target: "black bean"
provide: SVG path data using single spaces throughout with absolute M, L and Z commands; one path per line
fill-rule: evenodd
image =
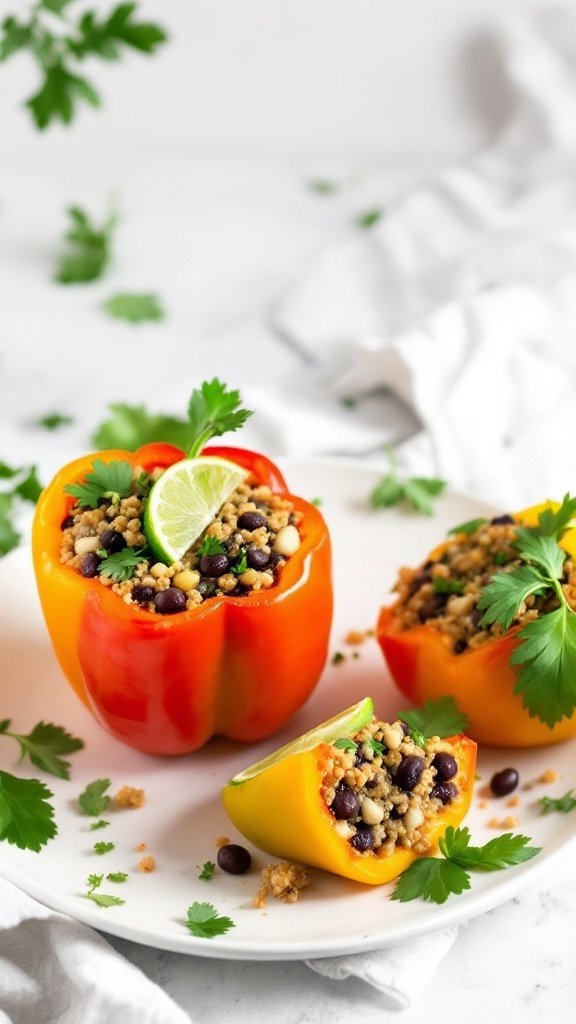
M 358 815 L 360 808 L 360 802 L 355 792 L 345 784 L 341 782 L 338 787 L 333 801 L 330 808 L 335 817 L 339 820 L 348 820 L 354 818 Z
M 252 861 L 251 855 L 248 850 L 237 844 L 227 844 L 220 847 L 217 854 L 217 862 L 219 867 L 225 872 L 236 875 L 245 873 L 250 869 Z
M 214 596 L 217 589 L 217 584 L 215 580 L 211 579 L 206 579 L 200 581 L 197 587 L 198 592 L 200 593 L 203 598 L 208 598 Z
M 263 513 L 251 511 L 244 512 L 238 519 L 237 522 L 238 527 L 245 530 L 252 531 L 267 525 L 267 520 Z
M 396 771 L 394 778 L 395 784 L 403 791 L 409 792 L 416 786 L 425 767 L 425 759 L 416 755 L 406 755 L 402 760 Z
M 516 769 L 509 767 L 497 773 L 495 773 L 490 781 L 490 789 L 495 796 L 500 797 L 507 795 L 514 791 L 518 785 L 519 779 L 519 775 Z
M 460 639 L 455 642 L 453 650 L 456 655 L 463 653 L 467 649 L 468 645 L 468 641 L 464 639 Z
M 396 820 L 401 819 L 402 815 L 395 804 L 390 811 L 389 816 L 391 820 Z
M 456 759 L 451 754 L 444 752 L 440 752 L 435 755 L 431 765 L 436 769 L 436 779 L 439 781 L 446 781 L 453 778 L 457 774 L 458 766 Z
M 478 607 L 474 607 L 470 614 L 471 621 L 474 627 L 478 627 L 481 620 L 484 614 L 484 611 L 479 609 Z
M 126 541 L 122 534 L 114 530 L 109 529 L 104 531 L 100 537 L 100 546 L 106 550 L 110 554 L 117 553 L 127 547 Z
M 87 553 L 83 558 L 80 567 L 80 573 L 87 578 L 94 578 L 98 573 L 100 560 L 95 553 Z
M 431 792 L 430 797 L 439 799 L 443 805 L 450 804 L 457 795 L 458 793 L 458 789 L 454 783 L 448 781 L 446 782 L 442 782 L 434 786 Z
M 247 562 L 249 567 L 257 570 L 261 570 L 268 566 L 270 559 L 270 555 L 261 548 L 251 544 L 247 549 Z
M 400 721 L 399 725 L 400 724 L 402 729 L 405 736 L 410 736 L 411 732 L 410 727 L 406 722 L 402 721 Z
M 350 840 L 350 845 L 359 852 L 364 852 L 372 848 L 373 844 L 373 835 L 371 827 L 358 827 L 358 828 L 355 834 Z
M 514 520 L 512 516 L 508 514 L 502 514 L 491 519 L 491 525 L 504 525 L 513 524 Z
M 161 614 L 172 614 L 180 612 L 184 610 L 186 606 L 186 596 L 182 591 L 174 587 L 170 587 L 155 594 L 154 601 L 156 611 Z
M 418 616 L 421 622 L 425 622 L 427 620 L 438 616 L 444 611 L 447 599 L 447 595 L 443 594 L 434 594 L 424 602 L 418 612 Z
M 202 556 L 199 565 L 200 571 L 204 576 L 214 578 L 218 577 L 226 573 L 229 567 L 229 560 L 226 554 L 222 553 L 212 554 L 207 554 Z
M 68 515 L 62 520 L 61 525 L 61 530 L 64 530 L 74 526 L 75 520 L 73 515 Z
M 141 586 L 135 585 L 132 590 L 132 597 L 134 601 L 140 604 L 144 604 L 154 600 L 155 594 L 153 587 L 149 586 Z

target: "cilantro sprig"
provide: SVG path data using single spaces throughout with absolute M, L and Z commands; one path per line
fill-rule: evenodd
M 143 561 L 144 556 L 144 549 L 125 548 L 125 549 L 108 556 L 101 561 L 98 568 L 100 575 L 109 577 L 118 582 L 122 582 L 131 579 L 138 565 Z
M 214 862 L 208 861 L 204 863 L 202 868 L 198 876 L 199 880 L 211 880 L 215 872 L 216 866 Z
M 62 779 L 70 779 L 70 762 L 63 759 L 58 755 L 76 752 L 84 747 L 84 742 L 68 733 L 63 727 L 41 721 L 33 729 L 29 734 L 19 734 L 10 730 L 11 720 L 7 719 L 0 722 L 0 734 L 12 738 L 19 744 L 21 753 L 20 761 L 27 757 L 34 766 Z
M 100 893 L 96 891 L 103 882 L 104 875 L 90 874 L 86 881 L 87 891 L 84 895 L 98 906 L 102 908 L 124 905 L 126 901 L 113 895 Z M 110 873 L 106 876 L 107 880 L 114 882 L 124 882 L 128 876 L 120 872 L 118 873 Z
M 384 475 L 370 494 L 370 500 L 373 508 L 391 507 L 403 502 L 407 503 L 414 511 L 426 515 L 432 515 L 434 510 L 433 503 L 434 499 L 440 496 L 446 486 L 446 482 L 437 478 L 413 477 L 402 480 L 398 474 L 397 460 L 394 451 L 388 446 L 387 451 L 390 464 L 390 471 Z
M 117 504 L 121 498 L 130 496 L 133 478 L 133 469 L 129 462 L 122 460 L 114 460 L 106 464 L 100 459 L 95 459 L 93 463 L 92 472 L 86 474 L 85 482 L 67 485 L 64 490 L 77 499 L 78 504 L 83 508 L 96 508 L 102 498 L 107 498 L 113 503 Z
M 137 324 L 147 321 L 159 321 L 164 319 L 165 313 L 160 301 L 156 295 L 148 293 L 119 293 L 108 299 L 103 307 L 110 317 L 126 321 L 133 324 Z
M 71 224 L 65 236 L 65 248 L 59 262 L 55 277 L 57 282 L 64 284 L 86 283 L 100 278 L 111 260 L 113 234 L 118 222 L 117 214 L 112 211 L 101 226 L 96 226 L 87 212 L 76 205 L 67 209 Z
M 423 857 L 416 860 L 398 879 L 391 898 L 404 903 L 419 898 L 442 905 L 451 894 L 459 895 L 470 888 L 470 871 L 495 871 L 523 863 L 531 859 L 540 852 L 540 848 L 527 845 L 531 842 L 529 837 L 507 833 L 497 837 L 480 847 L 470 845 L 471 836 L 468 828 L 454 829 L 451 825 L 438 843 L 442 858 Z
M 226 550 L 224 545 L 221 540 L 211 535 L 206 535 L 202 540 L 196 552 L 199 557 L 206 555 L 212 555 L 224 553 Z
M 566 598 L 562 584 L 563 567 L 568 553 L 559 545 L 562 537 L 571 524 L 576 513 L 576 499 L 567 493 L 557 510 L 547 509 L 540 513 L 537 526 L 517 529 L 513 544 L 523 564 L 507 572 L 495 573 L 484 589 L 477 606 L 484 613 L 479 626 L 498 624 L 506 631 L 522 613 L 529 596 L 557 597 L 559 608 L 542 614 L 524 625 L 517 634 L 518 643 L 510 656 L 510 664 L 518 670 L 514 691 L 522 697 L 523 706 L 532 717 L 537 717 L 551 728 L 565 717 L 570 717 L 576 707 L 576 614 Z
M 110 803 L 111 799 L 107 792 L 111 784 L 111 780 L 107 778 L 100 778 L 88 784 L 83 792 L 79 795 L 78 800 L 80 806 L 83 813 L 89 816 L 100 817 Z M 104 827 L 102 824 L 98 827 Z
M 40 89 L 25 101 L 37 128 L 43 130 L 58 119 L 68 125 L 77 114 L 77 103 L 83 102 L 95 107 L 101 106 L 100 96 L 90 81 L 78 72 L 85 58 L 98 58 L 108 62 L 120 59 L 124 48 L 136 50 L 143 54 L 152 54 L 167 38 L 165 31 L 154 23 L 138 21 L 136 15 L 138 3 L 118 3 L 106 14 L 87 10 L 73 18 L 69 9 L 73 0 L 37 0 L 24 18 L 9 15 L 2 23 L 0 33 L 0 62 L 5 61 L 17 53 L 27 51 L 37 65 L 41 78 Z
M 188 452 L 188 457 L 196 457 L 210 438 L 238 430 L 252 414 L 252 411 L 241 407 L 241 398 L 239 390 L 231 390 L 216 377 L 210 381 L 204 381 L 199 388 L 193 391 L 188 408 L 188 416 L 192 433 L 192 440 Z
M 41 781 L 34 779 L 22 779 L 0 770 L 0 840 L 4 840 L 23 850 L 28 849 L 36 852 L 57 834 L 57 827 L 53 819 L 55 811 L 49 801 L 53 794 Z
M 576 791 L 569 790 L 561 797 L 557 798 L 553 798 L 545 796 L 540 798 L 538 802 L 541 810 L 541 814 L 545 815 L 553 812 L 568 813 L 576 808 Z
M 451 696 L 444 696 L 435 701 L 426 699 L 424 706 L 398 712 L 398 718 L 405 722 L 410 727 L 413 740 L 416 731 L 418 735 L 418 744 L 421 737 L 425 739 L 435 736 L 444 737 L 455 735 L 465 731 L 468 721 L 467 716 L 459 710 L 456 700 Z
M 227 916 L 221 916 L 211 903 L 205 903 L 195 902 L 188 908 L 186 924 L 193 936 L 201 938 L 213 938 L 226 932 L 235 926 L 234 922 Z

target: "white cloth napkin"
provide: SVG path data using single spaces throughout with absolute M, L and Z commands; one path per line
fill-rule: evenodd
M 361 396 L 381 386 L 392 390 L 421 420 L 423 432 L 400 451 L 408 467 L 436 473 L 455 484 L 510 506 L 566 491 L 574 483 L 573 402 L 576 362 L 576 23 L 572 12 L 547 7 L 545 18 L 537 21 L 505 20 L 493 39 L 512 98 L 512 113 L 492 148 L 444 172 L 390 206 L 380 224 L 327 251 L 277 310 L 277 327 L 323 369 L 336 395 Z M 345 427 L 341 429 L 340 447 L 346 447 Z
M 60 914 L 45 908 L 10 884 L 0 879 L 0 1024 L 46 1024 L 51 1021 L 60 1024 L 159 1024 L 190 1024 L 190 1017 L 138 969 L 123 958 L 96 932 Z

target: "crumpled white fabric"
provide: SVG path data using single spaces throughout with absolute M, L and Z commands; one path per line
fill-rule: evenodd
M 511 117 L 490 149 L 444 172 L 390 206 L 380 224 L 325 252 L 276 311 L 276 326 L 324 370 L 336 395 L 361 396 L 381 387 L 392 389 L 419 418 L 423 430 L 400 451 L 406 464 L 420 471 L 434 471 L 452 483 L 512 507 L 566 491 L 574 480 L 573 399 L 576 368 L 576 21 L 573 12 L 547 7 L 544 19 L 503 21 L 493 40 L 513 99 Z M 343 426 L 341 448 L 348 447 Z M 373 439 L 384 434 L 378 426 Z
M 326 977 L 336 980 L 345 980 L 352 977 L 361 980 L 378 991 L 382 997 L 382 1007 L 393 1010 L 407 1009 L 425 989 L 432 976 L 452 946 L 457 935 L 457 928 L 439 930 L 434 933 L 391 948 L 346 956 L 305 961 L 308 967 Z
M 0 1024 L 130 1024 L 190 1024 L 191 1018 L 137 968 L 122 957 L 95 931 L 39 904 L 12 885 L 0 879 Z

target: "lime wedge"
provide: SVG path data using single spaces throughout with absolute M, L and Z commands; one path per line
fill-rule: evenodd
M 169 467 L 152 487 L 144 514 L 144 528 L 149 545 L 156 559 L 168 564 L 180 559 L 207 527 L 226 500 L 249 473 L 234 463 L 218 457 L 205 456 L 194 459 L 185 459 Z
M 366 697 L 354 705 L 322 723 L 313 729 L 294 740 L 276 750 L 260 761 L 252 765 L 232 778 L 229 784 L 238 785 L 260 774 L 273 765 L 289 756 L 311 749 L 322 743 L 330 743 L 340 738 L 346 738 L 355 733 L 370 721 L 374 714 L 374 706 L 371 697 Z

